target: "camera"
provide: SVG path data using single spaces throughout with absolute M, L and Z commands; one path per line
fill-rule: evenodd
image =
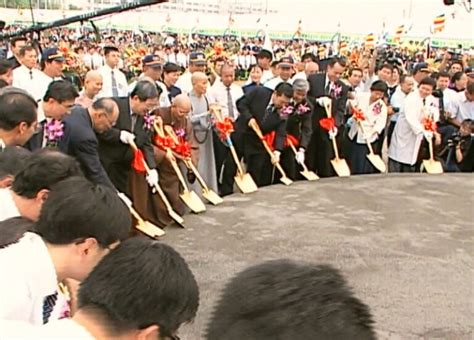
M 463 138 L 458 131 L 457 133 L 453 134 L 447 141 L 447 145 L 450 147 L 454 147 L 458 145 L 461 141 Z

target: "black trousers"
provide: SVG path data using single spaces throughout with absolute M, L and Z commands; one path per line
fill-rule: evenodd
M 369 152 L 367 144 L 360 144 L 356 142 L 357 138 L 357 134 L 351 142 L 351 148 L 349 158 L 350 158 L 351 174 L 368 174 L 379 173 L 375 168 L 370 162 L 367 157 L 367 155 Z M 375 142 L 371 143 L 373 150 L 374 148 L 374 153 L 379 154 L 376 152 L 378 144 L 376 140 Z
M 389 172 L 407 173 L 412 173 L 416 172 L 416 165 L 412 165 L 401 163 L 397 161 L 393 160 L 389 158 L 389 163 L 388 161 L 389 168 Z
M 247 171 L 252 177 L 258 187 L 267 186 L 272 184 L 273 166 L 271 163 L 269 155 L 265 152 L 266 153 L 258 153 L 246 155 L 245 159 L 247 166 Z
M 313 132 L 306 154 L 308 169 L 316 172 L 321 177 L 331 177 L 336 176 L 336 174 L 332 167 L 330 161 L 335 158 L 335 155 L 332 141 L 329 137 L 328 132 L 318 126 Z M 344 157 L 343 147 L 344 125 L 338 126 L 338 132 L 336 139 L 340 159 Z
M 216 162 L 216 172 L 218 180 L 218 184 L 219 194 L 222 196 L 231 195 L 234 191 L 234 178 L 237 173 L 237 167 L 229 146 L 220 140 L 216 133 L 215 133 L 213 141 L 214 141 L 214 147 Z M 236 151 L 239 162 L 243 156 L 243 151 L 242 143 L 243 145 L 242 133 L 234 132 L 231 136 L 232 143 Z

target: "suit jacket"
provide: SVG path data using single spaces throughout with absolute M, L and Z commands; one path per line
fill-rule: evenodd
M 252 129 L 247 125 L 251 118 L 255 118 L 264 135 L 275 130 L 276 134 L 273 147 L 277 150 L 283 151 L 286 134 L 286 121 L 280 118 L 279 113 L 274 109 L 267 113 L 273 92 L 271 89 L 264 87 L 257 87 L 246 94 L 237 101 L 237 108 L 240 113 L 236 123 L 236 130 L 244 133 L 244 154 L 249 155 L 259 153 L 265 153 L 263 145 L 261 141 Z
M 65 131 L 68 141 L 68 146 L 67 153 L 75 158 L 80 164 L 85 175 L 91 182 L 108 186 L 114 189 L 114 187 L 100 161 L 98 149 L 98 141 L 92 126 L 92 121 L 89 113 L 87 109 L 77 105 L 72 111 L 70 115 L 65 118 L 64 121 L 67 127 Z
M 145 159 L 150 169 L 156 168 L 151 141 L 152 131 L 146 131 L 144 128 L 144 117 L 137 114 L 135 126 L 132 132 L 132 116 L 128 97 L 122 97 L 118 98 L 113 98 L 117 103 L 119 107 L 119 116 L 114 127 L 104 133 L 96 134 L 99 142 L 99 153 L 100 159 L 112 182 L 119 191 L 128 192 L 128 176 L 134 156 L 134 152 L 130 146 L 121 142 L 120 137 L 120 131 L 125 130 L 134 133 L 135 137 L 135 143 L 139 149 L 143 152 Z
M 340 79 L 334 84 L 341 87 L 341 92 L 336 96 L 325 92 L 326 82 L 326 73 L 319 73 L 308 76 L 308 80 L 310 84 L 310 89 L 308 95 L 315 107 L 313 117 L 316 122 L 318 129 L 319 125 L 319 120 L 327 117 L 325 109 L 318 104 L 317 104 L 315 100 L 321 97 L 326 96 L 331 97 L 332 101 L 332 114 L 338 127 L 344 125 L 344 121 L 345 109 L 347 100 L 348 88 Z
M 307 150 L 307 148 L 311 139 L 313 129 L 312 126 L 312 116 L 314 108 L 310 102 L 305 103 L 310 107 L 310 111 L 304 114 L 298 114 L 296 111 L 299 105 L 296 105 L 295 110 L 287 119 L 287 125 L 286 129 L 287 133 L 292 135 L 299 140 L 299 146 Z
M 24 146 L 26 148 L 31 151 L 34 151 L 43 148 L 44 132 L 45 126 L 47 121 L 44 120 L 39 123 L 40 127 L 37 132 L 32 135 L 32 136 Z M 55 148 L 59 151 L 64 153 L 68 153 L 68 136 L 64 133 L 63 137 L 59 140 Z M 67 123 L 63 122 L 63 131 L 65 132 L 67 129 Z

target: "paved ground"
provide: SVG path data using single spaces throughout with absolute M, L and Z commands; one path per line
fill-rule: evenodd
M 474 270 L 474 218 L 473 207 L 474 177 L 470 175 L 448 175 L 434 176 L 415 175 L 373 176 L 357 176 L 345 179 L 326 179 L 311 183 L 299 182 L 289 187 L 276 185 L 247 196 L 239 194 L 226 198 L 224 204 L 218 207 L 208 206 L 208 211 L 200 215 L 186 216 L 187 229 L 168 228 L 165 241 L 176 248 L 187 260 L 195 273 L 201 289 L 201 307 L 194 323 L 182 328 L 181 334 L 184 339 L 201 339 L 208 317 L 224 283 L 235 273 L 246 267 L 268 259 L 285 258 L 299 259 L 319 263 L 329 263 L 342 270 L 358 296 L 371 307 L 381 339 L 474 339 Z

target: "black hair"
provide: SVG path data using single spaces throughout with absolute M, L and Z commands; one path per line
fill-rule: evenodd
M 126 239 L 129 235 L 131 224 L 131 217 L 128 208 L 113 189 L 100 185 L 96 185 L 81 177 L 71 177 L 53 185 L 47 199 L 42 207 L 35 231 L 48 243 L 58 245 L 66 245 L 91 237 L 95 238 L 100 246 L 107 247 L 116 242 Z
M 376 339 L 373 327 L 373 320 L 368 306 L 353 295 L 344 278 L 338 270 L 328 265 L 320 265 L 306 264 L 283 259 L 266 262 L 246 269 L 238 274 L 227 284 L 215 309 L 207 328 L 206 340 L 255 340 L 286 339 L 339 340 L 348 339 L 369 340 Z
M 436 79 L 443 78 L 450 78 L 450 77 L 449 73 L 444 71 L 439 71 L 441 72 L 438 72 Z
M 362 76 L 363 74 L 363 70 L 361 68 L 357 67 L 354 67 L 350 69 L 348 74 L 350 78 L 351 75 L 352 77 L 353 72 L 356 71 L 361 72 Z
M 288 98 L 292 98 L 293 96 L 293 92 L 294 92 L 293 88 L 291 84 L 284 82 L 282 82 L 278 84 L 275 89 L 275 93 L 279 96 L 283 95 Z
M 263 49 L 259 51 L 256 57 L 257 60 L 260 59 L 266 58 L 270 60 L 270 62 L 273 58 L 273 56 L 271 52 L 265 49 Z
M 306 59 L 311 59 L 311 61 L 316 62 L 318 61 L 318 59 L 313 53 L 309 52 L 302 55 L 304 56 L 301 57 L 301 61 L 304 61 Z
M 371 84 L 370 89 L 372 91 L 379 91 L 385 93 L 387 92 L 388 88 L 388 86 L 385 81 L 379 80 L 377 80 Z
M 273 60 L 275 61 L 272 61 L 270 65 L 271 65 L 272 69 L 274 67 L 277 67 L 279 63 L 279 61 L 277 60 Z
M 451 63 L 449 67 L 450 68 L 455 64 L 457 64 L 461 66 L 461 69 L 464 69 L 464 65 L 463 65 L 462 61 L 456 60 L 452 62 Z
M 250 64 L 249 71 L 250 72 L 257 68 L 261 70 L 263 73 L 263 69 L 260 65 L 256 64 L 252 64 L 251 66 Z
M 474 82 L 469 82 L 466 87 L 467 92 L 472 95 L 474 95 Z
M 106 56 L 111 52 L 119 52 L 119 49 L 117 47 L 113 46 L 105 46 L 104 49 L 104 55 Z
M 16 36 L 18 37 L 11 38 L 10 41 L 11 46 L 16 46 L 16 43 L 19 41 L 25 41 L 25 42 L 27 41 L 26 37 L 22 36 Z
M 104 318 L 113 338 L 127 331 L 141 329 L 154 325 L 159 325 L 160 338 L 171 337 L 177 331 L 181 324 L 194 320 L 199 304 L 199 289 L 195 278 L 188 265 L 178 252 L 169 246 L 160 242 L 142 237 L 135 237 L 125 241 L 104 257 L 88 276 L 81 284 L 78 295 L 78 310 L 88 310 Z
M 74 158 L 57 151 L 51 150 L 43 149 L 33 153 L 25 163 L 24 168 L 16 174 L 12 186 L 12 190 L 17 194 L 26 198 L 34 198 L 40 190 L 49 189 L 56 183 L 72 176 L 77 176 L 82 175 L 79 165 Z
M 26 232 L 35 230 L 34 223 L 29 220 L 22 217 L 14 217 L 0 222 L 0 249 L 4 248 L 18 242 L 23 236 Z
M 434 79 L 429 76 L 427 76 L 420 81 L 419 86 L 423 85 L 427 85 L 432 87 L 434 90 L 436 87 L 436 81 Z
M 335 64 L 338 64 L 342 66 L 342 67 L 346 67 L 346 60 L 343 58 L 338 57 L 334 57 L 329 60 L 328 67 L 334 67 Z
M 174 63 L 167 62 L 163 67 L 164 74 L 165 73 L 179 72 L 181 70 L 180 66 Z
M 159 95 L 157 88 L 155 84 L 147 80 L 141 80 L 136 83 L 136 84 L 133 90 L 130 95 L 130 99 L 136 96 L 138 96 L 139 100 L 142 101 L 142 102 L 152 98 L 157 98 Z
M 109 115 L 113 114 L 114 110 L 114 108 L 118 106 L 117 105 L 115 101 L 113 99 L 104 97 L 97 100 L 93 102 L 92 107 L 93 108 L 91 109 L 104 111 L 107 115 Z
M 452 75 L 451 82 L 453 83 L 460 80 L 464 74 L 464 72 L 462 71 L 458 72 L 456 72 L 456 73 Z
M 6 74 L 6 73 L 12 69 L 12 65 L 7 59 L 1 58 L 0 61 L 0 75 Z
M 27 161 L 31 155 L 31 152 L 25 148 L 13 146 L 8 146 L 1 150 L 0 151 L 0 180 L 8 176 L 14 176 L 23 169 Z
M 394 66 L 392 64 L 388 63 L 385 63 L 381 65 L 379 69 L 380 70 L 384 69 L 384 68 L 388 69 L 392 72 L 393 72 Z
M 37 110 L 38 104 L 26 91 L 12 87 L 4 87 L 0 93 L 0 129 L 10 131 L 17 127 L 21 122 L 25 122 L 29 126 L 37 120 Z
M 22 57 L 24 57 L 26 53 L 27 52 L 31 51 L 35 51 L 36 53 L 36 50 L 34 46 L 30 45 L 26 45 L 24 46 L 20 49 L 19 54 Z
M 5 87 L 9 86 L 9 85 L 4 79 L 0 79 L 0 89 L 1 89 Z
M 43 101 L 47 101 L 51 98 L 61 103 L 68 101 L 74 101 L 79 95 L 76 89 L 73 84 L 67 81 L 63 80 L 57 80 L 50 83 L 44 96 Z

